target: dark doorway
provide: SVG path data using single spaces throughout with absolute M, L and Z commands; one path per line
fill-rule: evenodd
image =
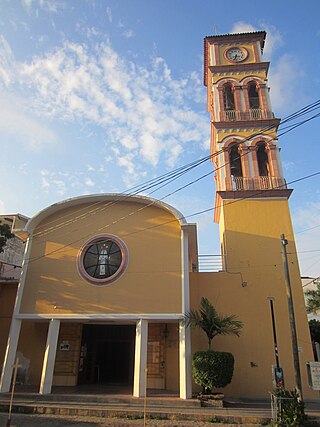
M 99 384 L 122 385 L 133 385 L 134 354 L 134 348 L 135 326 L 131 325 L 118 325 L 114 326 L 104 325 L 84 325 L 83 328 L 81 349 L 80 354 L 78 384 Z

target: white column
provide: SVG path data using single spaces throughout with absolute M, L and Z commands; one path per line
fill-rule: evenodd
M 23 290 L 26 277 L 27 268 L 30 255 L 32 238 L 28 238 L 25 249 L 24 259 L 23 259 L 21 276 L 17 291 L 16 299 L 12 319 L 9 335 L 7 343 L 6 352 L 3 367 L 1 378 L 0 387 L 0 392 L 8 392 L 10 389 L 12 374 L 12 366 L 14 363 L 17 349 L 21 326 L 21 320 L 15 319 L 15 315 L 19 313 L 22 297 Z
M 278 167 L 280 177 L 284 179 L 283 166 L 280 157 L 280 150 L 278 146 L 277 146 L 275 150 L 275 154 Z M 277 140 L 274 142 L 276 143 L 279 141 Z
M 58 339 L 60 324 L 60 320 L 55 319 L 51 319 L 49 325 L 48 333 L 43 365 L 39 394 L 47 394 L 51 393 L 54 369 L 56 354 Z
M 147 373 L 146 375 L 147 361 L 147 351 L 148 329 L 148 321 L 141 319 L 137 322 L 136 327 L 135 354 L 134 371 L 134 380 L 133 395 L 136 397 L 144 397 L 146 394 L 146 381 Z
M 21 320 L 18 320 L 13 317 L 12 320 L 6 350 L 2 373 L 1 377 L 0 390 L 1 393 L 8 392 L 10 391 L 10 388 L 13 368 L 11 367 L 14 363 L 17 349 L 21 326 Z
M 190 328 L 186 328 L 180 321 L 179 328 L 179 358 L 180 380 L 180 398 L 187 399 L 192 397 L 191 367 L 191 345 Z M 190 309 L 189 275 L 188 238 L 188 234 L 187 229 L 182 226 L 181 246 L 182 248 L 182 295 L 182 312 L 183 314 L 187 313 Z
M 186 328 L 180 321 L 179 328 L 179 358 L 180 380 L 180 399 L 188 399 L 192 397 L 191 369 L 191 347 L 190 332 L 190 328 Z

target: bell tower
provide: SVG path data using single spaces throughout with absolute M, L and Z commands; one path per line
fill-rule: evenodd
M 207 107 L 211 117 L 211 138 L 210 149 L 211 159 L 215 167 L 216 194 L 214 220 L 220 225 L 222 252 L 226 254 L 226 206 L 237 199 L 243 206 L 246 204 L 252 208 L 252 201 L 268 201 L 268 207 L 272 200 L 288 200 L 292 190 L 287 189 L 280 160 L 277 133 L 280 120 L 274 116 L 271 105 L 267 80 L 269 62 L 265 62 L 262 58 L 266 35 L 264 31 L 259 32 L 210 36 L 204 38 L 204 83 L 207 88 Z M 233 210 L 230 204 L 228 211 Z M 263 209 L 268 209 L 265 203 Z
M 280 120 L 274 117 L 270 101 L 267 83 L 267 78 L 269 63 L 262 60 L 262 56 L 266 34 L 263 30 L 259 32 L 205 37 L 204 44 L 204 83 L 208 90 L 207 95 L 208 110 L 211 116 L 211 158 L 215 165 L 217 193 L 215 207 L 215 220 L 218 224 L 220 220 L 220 207 L 223 200 L 238 198 L 254 198 L 262 195 L 262 191 L 267 191 L 268 197 L 276 197 L 288 195 L 280 161 L 278 143 L 276 133 Z
M 288 300 L 286 288 L 280 236 L 284 234 L 288 242 L 289 266 L 297 330 L 300 364 L 304 393 L 309 393 L 305 366 L 308 360 L 313 360 L 297 255 L 288 202 L 292 190 L 287 189 L 280 160 L 277 133 L 280 120 L 274 117 L 271 105 L 267 80 L 269 63 L 262 60 L 266 34 L 263 30 L 258 32 L 209 36 L 204 38 L 204 83 L 207 88 L 207 105 L 211 120 L 211 157 L 215 170 L 216 192 L 214 218 L 220 229 L 220 237 L 226 280 L 221 289 L 217 279 L 215 285 L 206 291 L 208 295 L 216 289 L 220 292 L 217 301 L 227 292 L 233 313 L 243 320 L 245 325 L 242 336 L 242 353 L 236 357 L 244 375 L 235 385 L 241 388 L 241 383 L 251 384 L 256 393 L 259 382 L 271 390 L 270 367 L 273 363 L 269 301 L 274 298 L 280 361 L 285 373 L 286 388 L 294 387 L 294 368 L 289 321 Z M 232 279 L 237 276 L 241 279 L 241 287 L 232 287 Z

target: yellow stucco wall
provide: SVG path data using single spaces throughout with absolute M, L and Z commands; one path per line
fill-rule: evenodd
M 227 200 L 221 214 L 220 230 L 224 243 L 228 273 L 201 273 L 191 274 L 191 299 L 193 307 L 197 307 L 202 296 L 206 296 L 222 314 L 236 314 L 245 324 L 240 338 L 233 336 L 222 336 L 214 339 L 213 346 L 216 350 L 231 351 L 235 357 L 235 369 L 233 381 L 224 391 L 227 396 L 267 397 L 272 388 L 271 366 L 275 363 L 270 306 L 267 296 L 275 297 L 274 304 L 280 363 L 284 370 L 286 388 L 294 388 L 294 374 L 286 291 L 284 279 L 280 234 L 284 233 L 289 241 L 287 248 L 289 255 L 290 274 L 295 310 L 297 329 L 301 373 L 305 397 L 316 397 L 316 393 L 309 389 L 307 378 L 306 362 L 313 359 L 310 337 L 301 284 L 300 276 L 287 199 L 266 199 L 264 200 L 244 200 L 229 204 Z M 206 349 L 207 343 L 204 335 L 194 330 L 193 335 L 193 349 Z
M 234 42 L 233 44 L 227 45 L 222 45 L 224 46 L 219 45 L 218 48 L 219 53 L 220 65 L 228 65 L 233 64 L 232 62 L 228 61 L 225 57 L 225 52 L 229 49 L 235 46 Z M 237 46 L 241 46 L 241 48 L 244 48 L 248 53 L 248 55 L 246 59 L 246 63 L 251 63 L 255 62 L 255 58 L 254 51 L 252 44 L 246 43 L 248 44 L 243 44 L 239 45 L 237 42 Z M 236 63 L 235 65 L 239 65 L 239 62 L 238 64 Z
M 240 82 L 244 79 L 250 77 L 257 78 L 255 77 L 259 78 L 264 81 L 267 77 L 265 71 L 263 71 L 255 70 L 254 72 L 250 72 L 250 74 L 238 71 L 230 76 L 222 76 L 219 74 L 212 74 L 211 83 L 216 85 L 219 81 L 229 79 L 235 80 L 236 82 Z M 232 65 L 229 62 L 228 65 Z
M 49 216 L 36 227 L 30 257 L 20 312 L 25 313 L 102 313 L 106 314 L 125 313 L 174 313 L 181 312 L 181 231 L 180 224 L 173 214 L 157 206 L 150 206 L 141 210 L 142 204 L 122 201 L 114 204 L 94 205 L 90 204 L 67 207 Z M 129 261 L 126 273 L 110 285 L 96 286 L 88 283 L 77 274 L 76 259 L 80 248 L 90 237 L 103 233 L 108 233 L 120 237 L 128 247 Z M 67 225 L 41 235 L 43 231 L 83 214 L 84 217 Z M 97 207 L 101 208 L 94 212 L 90 212 Z

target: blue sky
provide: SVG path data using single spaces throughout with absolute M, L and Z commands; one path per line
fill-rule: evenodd
M 49 205 L 66 198 L 103 192 L 119 192 L 209 154 L 209 116 L 206 110 L 206 92 L 202 82 L 204 36 L 219 33 L 266 30 L 268 34 L 264 58 L 271 61 L 269 77 L 270 93 L 275 115 L 281 118 L 320 98 L 319 47 L 320 42 L 319 1 L 292 2 L 287 0 L 269 1 L 263 5 L 255 1 L 159 0 L 58 0 L 0 0 L 0 113 L 1 178 L 0 211 L 4 213 L 20 213 L 30 216 Z M 302 275 L 320 276 L 320 219 L 319 176 L 293 185 L 294 191 L 290 201 L 300 257 Z M 319 155 L 318 118 L 279 139 L 286 178 L 288 182 L 320 170 Z M 173 205 L 186 215 L 214 206 L 214 184 L 211 176 L 169 197 L 165 196 L 186 183 L 210 171 L 213 165 L 206 163 L 181 179 L 151 195 Z M 191 219 L 198 224 L 200 253 L 219 253 L 218 230 L 212 223 L 212 212 Z

